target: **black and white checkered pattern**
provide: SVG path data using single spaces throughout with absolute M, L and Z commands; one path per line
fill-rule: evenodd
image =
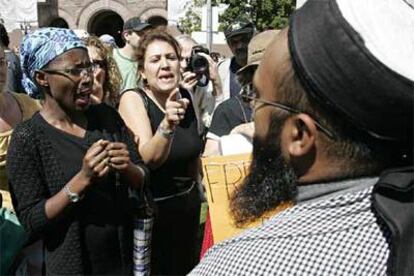
M 234 238 L 217 245 L 210 249 L 200 263 L 190 274 L 195 275 L 386 275 L 386 265 L 390 250 L 390 232 L 371 210 L 371 188 L 347 193 L 311 203 L 299 205 L 289 209 L 270 219 L 260 227 L 249 230 Z

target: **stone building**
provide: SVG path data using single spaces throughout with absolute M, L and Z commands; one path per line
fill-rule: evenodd
M 167 0 L 44 0 L 38 2 L 38 23 L 39 27 L 49 26 L 62 27 L 85 30 L 92 34 L 99 36 L 103 34 L 109 34 L 115 37 L 118 45 L 122 47 L 123 43 L 120 34 L 121 34 L 123 23 L 128 19 L 138 15 L 141 19 L 146 20 L 155 25 L 167 25 Z

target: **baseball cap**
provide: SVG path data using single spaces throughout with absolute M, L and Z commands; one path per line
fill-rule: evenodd
M 245 19 L 236 19 L 235 22 L 231 23 L 224 32 L 225 36 L 227 40 L 237 35 L 243 34 L 247 34 L 249 33 L 253 35 L 253 34 L 255 30 L 253 23 Z
M 127 30 L 137 31 L 141 31 L 147 28 L 152 27 L 152 25 L 147 22 L 142 20 L 138 17 L 132 17 L 125 22 L 123 27 L 123 31 L 129 31 Z
M 244 73 L 255 66 L 259 65 L 260 62 L 268 45 L 272 41 L 276 34 L 278 34 L 280 30 L 268 30 L 255 35 L 249 43 L 248 48 L 248 58 L 247 63 L 245 66 L 238 70 L 237 74 L 239 75 Z

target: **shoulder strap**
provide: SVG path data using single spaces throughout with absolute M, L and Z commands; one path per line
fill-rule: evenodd
M 244 107 L 241 101 L 238 96 L 235 97 L 237 101 L 238 102 L 241 109 L 244 121 L 244 123 L 248 123 L 250 122 L 247 117 Z
M 392 235 L 390 256 L 388 262 L 387 275 L 414 275 L 414 166 L 408 167 L 389 170 L 383 173 L 378 181 L 375 185 L 373 192 L 373 206 L 390 230 Z
M 147 111 L 148 113 L 148 98 L 145 94 L 145 93 L 142 89 L 138 88 L 133 88 L 131 89 L 127 89 L 121 92 L 121 96 L 122 95 L 127 92 L 134 92 L 138 94 L 142 98 L 145 108 Z

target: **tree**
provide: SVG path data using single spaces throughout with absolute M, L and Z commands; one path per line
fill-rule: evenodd
M 204 3 L 204 1 L 202 0 L 194 0 L 192 1 L 187 3 L 185 7 L 186 13 L 185 11 L 185 16 L 179 19 L 178 26 L 179 28 L 183 33 L 190 34 L 194 31 L 201 31 L 201 14 L 200 10 Z
M 179 28 L 183 33 L 190 34 L 194 31 L 201 31 L 201 8 L 205 5 L 207 1 L 205 0 L 191 0 L 193 1 L 187 3 L 185 7 L 186 12 L 185 13 L 184 17 L 180 18 L 178 24 Z M 218 4 L 220 0 L 212 0 L 212 5 L 214 6 Z
M 262 31 L 268 29 L 280 29 L 287 25 L 290 14 L 295 10 L 296 0 L 224 0 L 212 0 L 212 5 L 217 5 L 220 3 L 229 5 L 224 13 L 220 16 L 219 20 L 221 24 L 219 30 L 222 31 L 237 18 L 245 17 L 254 23 L 258 31 Z M 194 31 L 201 31 L 201 8 L 206 4 L 207 0 L 193 0 L 186 5 L 186 12 L 184 17 L 179 20 L 179 28 L 185 33 L 189 34 Z
M 247 0 L 222 0 L 221 2 L 230 5 L 227 9 L 220 17 L 221 29 L 225 29 L 234 19 L 243 16 L 248 17 L 255 25 L 258 30 L 261 31 L 268 29 L 280 29 L 287 25 L 289 16 L 294 10 L 296 4 L 296 0 L 250 0 L 250 5 L 247 5 Z

